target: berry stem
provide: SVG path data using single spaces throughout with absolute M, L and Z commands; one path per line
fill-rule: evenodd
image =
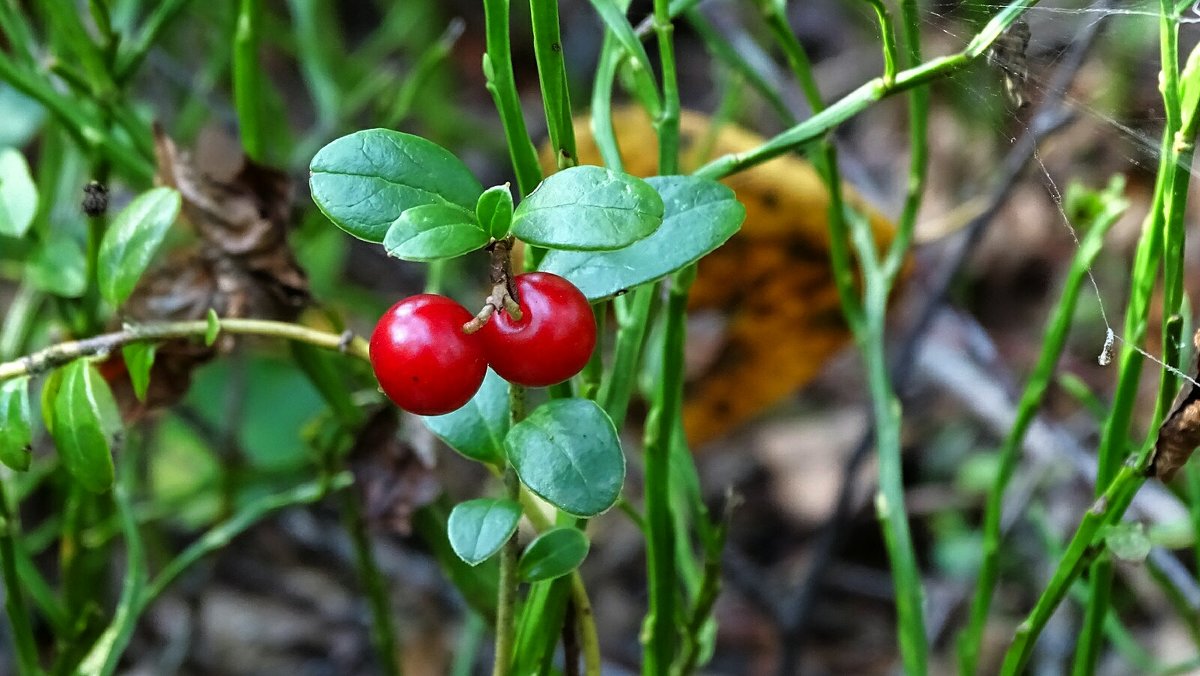
M 463 333 L 472 334 L 480 330 L 495 312 L 503 310 L 515 321 L 520 321 L 523 315 L 519 303 L 519 299 L 513 280 L 511 253 L 514 243 L 514 238 L 510 236 L 500 240 L 493 241 L 488 248 L 491 254 L 490 280 L 493 285 L 491 293 L 485 300 L 484 305 L 472 320 L 463 325 Z

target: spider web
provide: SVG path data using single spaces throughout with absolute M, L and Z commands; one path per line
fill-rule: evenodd
M 1051 93 L 1048 78 L 1072 37 L 1090 25 L 1104 20 L 1108 40 L 1117 31 L 1144 30 L 1157 36 L 1160 9 L 1158 0 L 1135 2 L 1098 0 L 1087 4 L 1043 2 L 1027 11 L 1021 18 L 1029 27 L 1012 30 L 998 41 L 988 65 L 996 71 L 988 81 L 993 86 L 981 86 L 978 73 L 955 73 L 950 77 L 960 85 L 960 89 L 987 109 L 1001 107 L 1006 127 L 1002 137 L 1012 144 L 1018 139 L 1006 126 L 1028 131 L 1030 121 L 1020 103 L 1056 95 L 1061 106 L 1080 117 L 1090 118 L 1125 141 L 1122 154 L 1132 168 L 1153 173 L 1161 157 L 1160 136 L 1135 127 L 1071 91 Z M 962 49 L 974 35 L 968 21 L 982 21 L 1004 8 L 1005 4 L 963 3 L 955 7 L 923 10 L 921 20 Z M 1200 388 L 1200 383 L 1194 377 L 1165 363 L 1162 359 L 1126 339 L 1112 323 L 1097 279 L 1089 266 L 1087 274 L 1104 327 L 1103 343 L 1096 360 L 1103 366 L 1111 363 L 1114 344 L 1126 345 L 1160 367 Z M 1063 192 L 1056 178 L 1043 159 L 1042 149 L 1034 146 L 1033 159 L 1040 183 L 1054 204 L 1062 225 L 1078 250 L 1080 238 L 1065 211 Z M 1200 31 L 1200 0 L 1181 16 L 1180 46 L 1181 58 L 1186 58 Z M 1160 132 L 1164 121 L 1159 99 L 1153 115 L 1140 120 Z M 1154 73 L 1158 71 L 1157 39 L 1146 44 L 1153 49 L 1143 56 L 1154 59 Z M 1179 346 L 1182 354 L 1191 349 L 1191 340 L 1182 339 Z M 1199 174 L 1192 166 L 1180 166 L 1194 177 Z M 1094 50 L 1090 58 L 1095 59 L 1100 50 Z M 1099 45 L 1104 45 L 1105 36 L 1101 36 Z

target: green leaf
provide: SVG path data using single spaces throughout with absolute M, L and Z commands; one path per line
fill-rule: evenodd
M 144 402 L 148 388 L 150 377 L 150 372 L 154 362 L 156 347 L 153 343 L 130 343 L 122 348 L 122 355 L 136 396 L 139 400 Z
M 13 148 L 0 148 L 0 235 L 18 238 L 22 237 L 29 229 L 37 209 L 38 194 L 27 163 L 23 155 Z
M 444 415 L 423 417 L 423 421 L 429 430 L 453 449 L 468 458 L 484 463 L 499 464 L 504 460 L 504 439 L 509 429 L 509 385 L 489 368 L 479 390 L 466 405 L 453 412 Z
M 55 396 L 52 434 L 63 465 L 85 488 L 94 492 L 104 492 L 112 486 L 114 479 L 113 449 L 121 440 L 121 421 L 116 404 L 106 382 L 88 361 L 79 359 L 64 367 L 61 383 Z
M 477 219 L 483 229 L 489 233 L 492 238 L 501 239 L 507 236 L 511 225 L 514 206 L 509 184 L 491 187 L 481 195 L 475 207 Z
M 28 469 L 31 459 L 32 427 L 28 391 L 29 378 L 25 376 L 0 382 L 0 462 L 17 471 L 24 471 Z
M 97 273 L 100 291 L 105 300 L 118 308 L 129 296 L 178 215 L 181 203 L 180 193 L 170 188 L 160 186 L 138 196 L 113 219 L 100 244 Z
M 220 332 L 220 319 L 213 308 L 209 308 L 206 317 L 207 326 L 204 339 L 206 346 L 212 346 L 215 342 Z
M 521 506 L 513 500 L 483 498 L 460 503 L 453 508 L 449 516 L 447 528 L 449 541 L 454 552 L 466 563 L 473 566 L 485 561 L 498 551 L 516 530 L 521 514 Z
M 1150 553 L 1151 543 L 1143 524 L 1135 522 L 1123 522 L 1109 527 L 1104 536 L 1105 545 L 1116 558 L 1126 561 L 1135 562 L 1143 562 Z
M 417 206 L 432 204 L 452 204 L 472 211 L 483 188 L 463 163 L 449 151 L 421 137 L 384 129 L 372 129 L 357 132 L 332 141 L 315 155 L 310 165 L 310 188 L 314 202 L 331 221 L 351 235 L 367 241 L 381 243 L 392 225 L 404 211 Z
M 405 260 L 422 262 L 455 257 L 482 247 L 489 241 L 489 236 L 475 221 L 475 213 L 454 205 L 441 203 L 412 207 L 403 212 L 387 231 L 383 244 L 389 255 Z
M 526 548 L 519 561 L 518 570 L 521 579 L 531 582 L 554 579 L 570 573 L 578 567 L 586 557 L 590 546 L 587 536 L 579 529 L 572 527 L 558 527 L 546 531 L 537 536 Z
M 560 275 L 578 287 L 589 300 L 598 300 L 662 277 L 698 260 L 723 244 L 740 228 L 745 216 L 745 209 L 730 188 L 714 181 L 690 176 L 652 177 L 646 181 L 658 191 L 665 205 L 665 215 L 661 226 L 650 235 L 621 249 L 592 252 L 549 250 L 539 266 L 540 270 Z
M 594 401 L 578 398 L 551 400 L 538 408 L 524 420 L 512 427 L 505 439 L 505 446 L 509 459 L 523 483 L 535 493 L 553 505 L 572 515 L 590 517 L 604 512 L 614 504 L 619 496 L 625 476 L 625 461 L 615 427 L 606 413 Z
M 43 107 L 34 100 L 4 83 L 0 83 L 0 119 L 4 119 L 4 124 L 0 126 L 0 146 L 24 147 L 38 131 L 45 116 Z
M 622 248 L 651 234 L 661 223 L 665 206 L 657 192 L 646 182 L 630 175 L 595 166 L 578 166 L 563 170 L 545 179 L 515 210 L 511 229 L 514 234 L 525 242 L 554 249 L 589 250 L 610 250 Z
M 55 402 L 62 383 L 63 370 L 55 370 L 50 373 L 43 384 L 40 397 L 40 407 L 44 424 L 47 431 L 52 434 L 55 427 L 55 419 L 54 412 Z
M 26 267 L 26 278 L 32 285 L 40 290 L 60 297 L 73 298 L 81 297 L 87 289 L 86 268 L 86 255 L 82 246 L 69 236 L 53 236 L 40 242 L 35 249 Z

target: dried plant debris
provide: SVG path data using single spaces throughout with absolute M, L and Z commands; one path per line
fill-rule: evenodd
M 291 182 L 283 172 L 254 163 L 234 149 L 226 155 L 233 158 L 224 169 L 202 170 L 158 127 L 154 130 L 159 183 L 178 189 L 183 199 L 183 213 L 199 241 L 172 254 L 164 264 L 146 274 L 120 312 L 125 322 L 204 320 L 211 308 L 221 317 L 295 320 L 310 299 L 307 279 L 286 240 L 291 217 Z M 126 417 L 133 420 L 148 411 L 176 403 L 187 390 L 192 370 L 217 354 L 232 349 L 233 336 L 222 336 L 211 348 L 189 340 L 170 341 L 158 349 L 150 379 L 150 388 L 144 402 L 136 402 L 126 377 L 111 382 Z
M 160 183 L 179 189 L 183 199 L 183 213 L 203 242 L 202 249 L 206 257 L 229 259 L 245 275 L 240 284 L 255 286 L 262 298 L 259 302 L 274 304 L 227 309 L 241 311 L 241 315 L 233 315 L 219 307 L 213 307 L 223 316 L 247 316 L 281 318 L 293 318 L 309 299 L 307 278 L 295 259 L 286 239 L 291 211 L 291 182 L 285 173 L 253 162 L 243 156 L 235 169 L 206 173 L 195 166 L 186 153 L 181 152 L 161 129 L 156 129 L 155 143 Z
M 1174 475 L 1187 461 L 1197 446 L 1200 446 L 1200 391 L 1190 379 L 1184 379 L 1183 386 L 1167 418 L 1160 427 L 1153 458 L 1148 471 L 1164 483 L 1171 481 Z M 1195 357 L 1188 377 L 1195 380 L 1200 374 Z M 1200 357 L 1200 330 L 1193 337 L 1193 342 L 1197 349 L 1197 357 Z
M 371 528 L 408 536 L 412 530 L 411 519 L 415 511 L 433 502 L 443 489 L 431 468 L 399 434 L 399 414 L 395 407 L 388 405 L 377 410 L 361 429 L 349 455 L 349 462 L 364 505 L 366 518 Z

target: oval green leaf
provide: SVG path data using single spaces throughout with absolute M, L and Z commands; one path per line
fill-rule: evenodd
M 504 440 L 509 428 L 509 385 L 489 368 L 480 389 L 467 404 L 455 411 L 444 415 L 422 417 L 426 427 L 435 435 L 453 449 L 468 458 L 484 463 L 499 464 L 504 460 Z
M 512 427 L 505 439 L 505 447 L 509 458 L 521 480 L 529 489 L 561 510 L 576 516 L 591 517 L 608 510 L 619 497 L 625 474 L 625 460 L 615 428 L 609 416 L 594 401 L 578 398 L 552 400 L 538 408 L 524 420 Z
M 122 353 L 135 395 L 139 400 L 144 402 L 147 394 L 151 371 L 156 353 L 156 346 L 152 343 L 130 343 L 122 348 Z
M 489 241 L 489 236 L 475 221 L 475 216 L 473 212 L 451 204 L 429 204 L 411 208 L 403 212 L 387 231 L 383 244 L 389 255 L 405 260 L 422 262 L 455 257 L 482 247 Z
M 730 188 L 714 181 L 690 176 L 669 176 L 646 179 L 661 194 L 665 207 L 665 215 L 661 226 L 647 237 L 618 250 L 589 252 L 549 250 L 539 266 L 540 270 L 560 275 L 573 283 L 592 301 L 612 296 L 626 290 L 657 279 L 697 261 L 723 244 L 740 229 L 745 217 L 745 209 Z
M 476 206 L 476 216 L 481 226 L 492 238 L 501 239 L 507 236 L 511 225 L 514 207 L 509 184 L 491 187 L 480 196 Z
M 88 361 L 79 359 L 66 366 L 54 397 L 54 408 L 52 434 L 62 462 L 68 470 L 85 488 L 94 492 L 104 492 L 112 486 L 114 479 L 113 449 L 120 442 L 122 426 L 118 410 L 108 385 L 96 370 Z
M 101 294 L 111 305 L 119 307 L 129 296 L 177 217 L 181 204 L 180 192 L 166 187 L 158 187 L 139 195 L 113 219 L 100 244 L 97 274 Z
M 29 403 L 28 387 L 29 377 L 20 377 L 0 382 L 0 462 L 17 471 L 24 471 L 28 469 L 31 460 L 32 426 Z
M 37 209 L 38 196 L 36 187 L 24 156 L 14 148 L 1 148 L 0 153 L 0 235 L 18 238 L 23 236 L 29 229 Z
M 664 206 L 659 194 L 646 182 L 630 175 L 595 166 L 578 166 L 563 170 L 545 179 L 515 210 L 511 229 L 514 234 L 525 242 L 554 249 L 583 250 L 608 250 L 619 249 L 650 235 L 662 222 Z
M 371 129 L 357 132 L 332 141 L 316 154 L 310 164 L 310 188 L 314 202 L 331 221 L 351 235 L 367 241 L 381 243 L 394 222 L 408 209 L 426 204 L 453 204 L 472 211 L 483 188 L 464 164 L 446 149 L 421 137 L 385 129 Z
M 493 556 L 515 532 L 521 515 L 521 506 L 514 500 L 481 498 L 461 503 L 453 508 L 448 519 L 447 532 L 452 549 L 468 565 L 475 566 Z
M 521 579 L 532 582 L 554 579 L 570 573 L 576 569 L 586 557 L 590 546 L 588 538 L 581 530 L 571 527 L 558 527 L 543 532 L 528 545 L 519 560 L 518 572 Z
M 86 272 L 87 266 L 86 254 L 83 248 L 76 240 L 69 236 L 58 235 L 39 242 L 25 268 L 26 279 L 35 287 L 53 295 L 70 298 L 82 297 L 87 288 Z

